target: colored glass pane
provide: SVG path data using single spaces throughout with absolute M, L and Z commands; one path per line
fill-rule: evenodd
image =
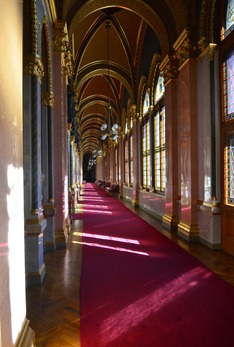
M 223 83 L 224 89 L 223 87 L 224 103 L 224 110 L 225 120 L 230 120 L 234 118 L 234 48 L 232 51 L 228 53 L 227 57 L 223 65 Z
M 226 204 L 229 204 L 234 205 L 234 132 L 228 133 L 225 151 L 225 198 Z
M 157 85 L 155 91 L 155 102 L 157 102 L 164 94 L 165 89 L 164 86 L 164 78 L 161 76 L 159 76 L 157 83 Z

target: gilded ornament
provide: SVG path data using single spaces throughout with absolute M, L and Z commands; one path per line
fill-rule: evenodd
M 43 65 L 41 59 L 38 55 L 35 55 L 31 54 L 33 55 L 28 55 L 24 57 L 24 74 L 30 75 L 32 76 L 36 76 L 40 81 L 41 82 L 44 75 L 44 70 Z
M 53 107 L 55 103 L 54 95 L 53 92 L 46 92 L 44 93 L 43 94 L 43 105 Z

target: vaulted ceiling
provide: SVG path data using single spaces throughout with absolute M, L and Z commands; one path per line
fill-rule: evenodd
M 185 27 L 187 18 L 185 1 L 179 0 L 153 0 L 149 1 L 135 0 L 121 0 L 117 1 L 107 0 L 84 1 L 68 0 L 63 1 L 55 1 L 58 20 L 63 20 L 67 22 L 70 45 L 75 64 L 74 69 L 74 81 L 76 108 L 76 113 L 81 140 L 83 153 L 91 152 L 101 141 L 101 126 L 104 122 L 108 122 L 108 100 L 110 100 L 111 110 L 111 123 L 121 124 L 121 115 L 129 99 L 133 105 L 136 101 L 138 84 L 142 75 L 148 74 L 152 58 L 155 53 L 159 53 L 163 59 L 168 54 L 171 47 Z

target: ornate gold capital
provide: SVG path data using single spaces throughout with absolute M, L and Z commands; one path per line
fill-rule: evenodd
M 68 48 L 69 39 L 68 38 L 67 27 L 66 22 L 62 21 L 57 21 L 55 26 L 53 38 L 53 43 L 54 51 L 63 53 L 67 52 Z
M 27 54 L 24 58 L 24 74 L 35 76 L 41 81 L 39 82 L 41 82 L 44 75 L 44 71 L 42 62 L 40 56 L 32 54 L 28 55 Z
M 195 57 L 197 46 L 195 42 L 192 37 L 192 33 L 188 30 L 185 29 L 177 40 L 173 46 L 174 49 L 176 53 L 177 58 L 179 62 L 179 66 L 181 66 L 187 59 Z
M 165 85 L 170 79 L 177 78 L 179 74 L 179 61 L 176 54 L 175 53 L 168 56 L 166 57 L 160 65 L 160 70 L 162 71 L 164 79 Z
M 135 120 L 137 118 L 136 105 L 134 104 L 132 105 L 131 106 L 129 110 L 129 115 L 130 117 L 128 118 Z
M 55 103 L 54 95 L 53 92 L 44 92 L 43 97 L 43 105 L 53 107 Z

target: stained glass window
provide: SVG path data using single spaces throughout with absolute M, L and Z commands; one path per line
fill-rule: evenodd
M 234 28 L 234 0 L 229 0 L 227 4 L 226 14 L 225 29 L 223 31 L 222 35 L 222 39 L 224 39 L 227 35 L 231 34 L 230 33 Z
M 129 141 L 130 145 L 130 185 L 134 184 L 133 183 L 133 138 L 131 134 Z
M 160 75 L 158 79 L 157 85 L 155 91 L 155 102 L 157 102 L 164 94 L 165 89 L 164 86 L 164 78 Z
M 231 52 L 227 54 L 227 57 L 223 64 L 223 84 L 224 88 L 223 92 L 224 96 L 224 111 L 225 121 L 230 120 L 234 118 L 234 50 L 233 48 Z
M 119 181 L 118 176 L 118 166 L 119 168 L 118 163 L 118 148 L 115 148 L 115 181 L 117 182 Z
M 161 111 L 162 112 L 157 112 L 154 118 L 154 164 L 155 180 L 154 184 L 156 191 L 164 192 L 165 190 L 165 107 L 163 107 Z
M 150 188 L 150 141 L 149 124 L 149 120 L 145 120 L 147 121 L 143 124 L 142 144 L 143 166 L 143 188 L 148 189 L 146 188 Z
M 124 143 L 124 162 L 125 172 L 124 176 L 125 184 L 128 185 L 129 183 L 129 170 L 128 165 L 129 167 L 128 152 L 128 140 L 125 140 Z
M 144 101 L 143 110 L 143 114 L 146 114 L 148 111 L 150 104 L 149 94 L 150 93 L 146 92 Z
M 228 134 L 226 143 L 225 152 L 225 157 L 224 155 L 225 161 L 225 199 L 226 204 L 229 204 L 234 205 L 234 132 L 232 132 Z

